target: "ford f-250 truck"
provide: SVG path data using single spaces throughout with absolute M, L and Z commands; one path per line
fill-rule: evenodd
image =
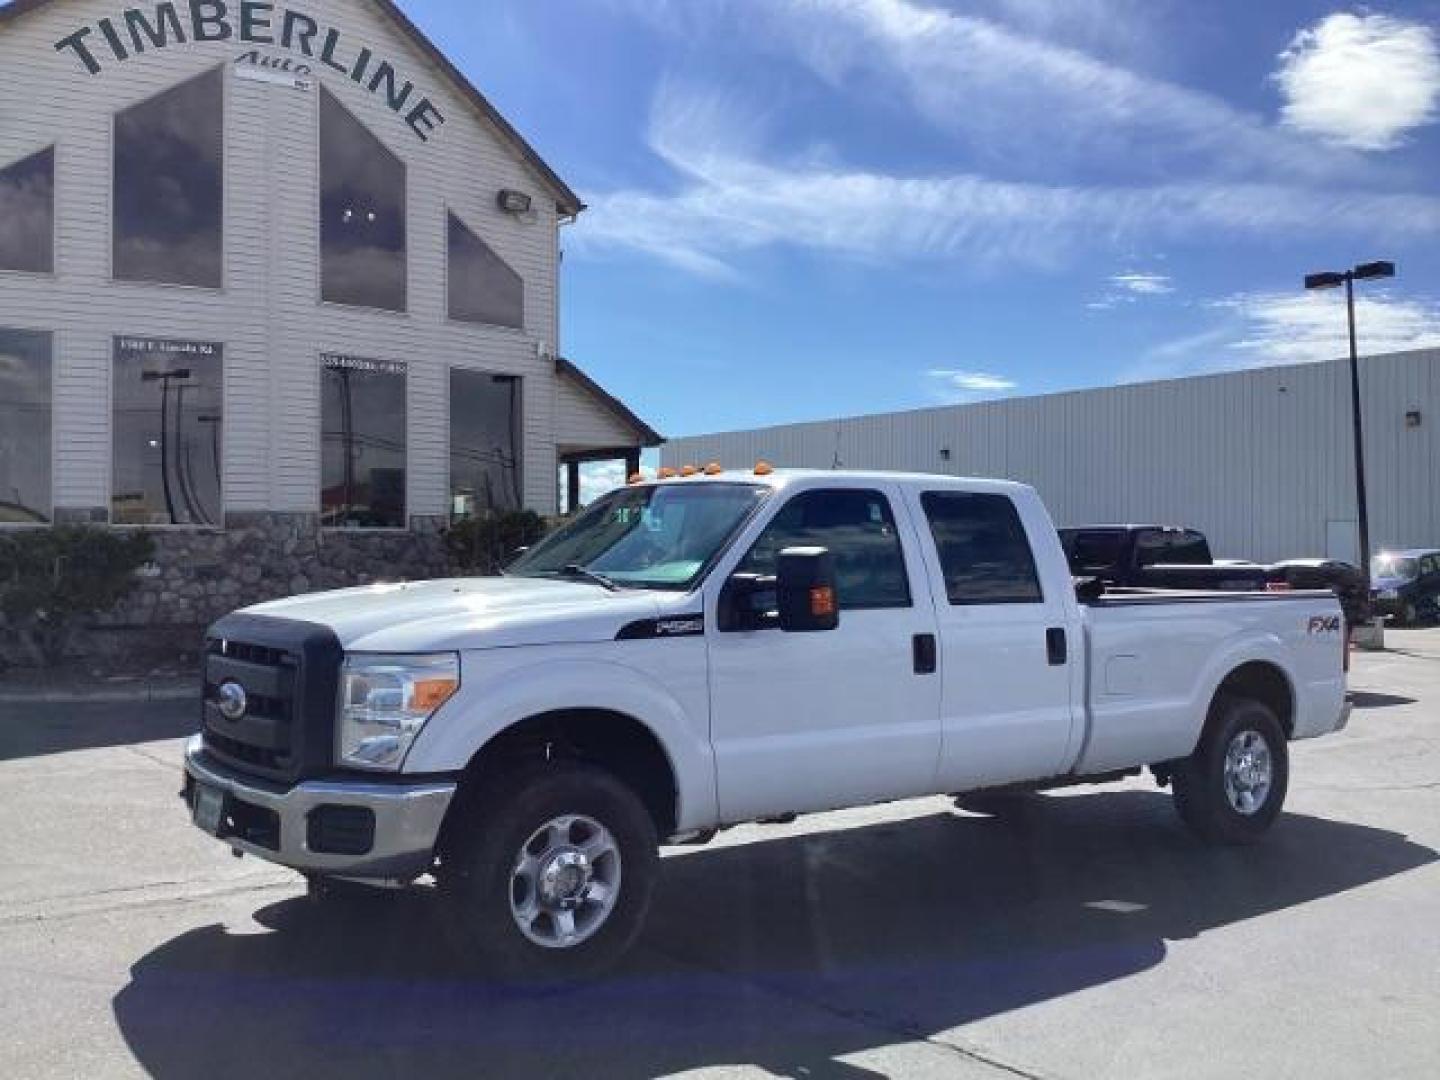
M 1254 842 L 1279 815 L 1288 781 L 1287 743 L 1340 730 L 1347 718 L 1341 614 L 1332 594 L 1098 593 L 1079 598 L 1055 529 L 1036 492 L 1016 483 L 917 475 L 773 471 L 761 465 L 753 474 L 718 471 L 619 488 L 521 557 L 504 577 L 380 585 L 266 603 L 222 618 L 207 636 L 202 732 L 187 745 L 185 795 L 195 824 L 234 849 L 300 870 L 323 892 L 327 882 L 409 883 L 433 874 L 446 921 L 494 969 L 568 979 L 611 962 L 638 937 L 665 843 L 702 842 L 732 824 L 932 794 L 1002 793 L 1112 779 L 1147 767 L 1172 790 L 1182 820 L 1208 842 Z

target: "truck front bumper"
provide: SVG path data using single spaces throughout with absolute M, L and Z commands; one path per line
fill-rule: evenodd
M 288 788 L 238 773 L 208 756 L 198 735 L 186 744 L 184 797 L 195 824 L 234 849 L 306 873 L 407 883 L 430 870 L 441 825 L 457 785 L 451 781 L 412 783 L 341 779 L 303 782 Z

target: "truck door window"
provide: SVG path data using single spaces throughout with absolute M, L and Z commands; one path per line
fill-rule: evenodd
M 1191 530 L 1177 529 L 1143 531 L 1136 539 L 1136 558 L 1140 567 L 1159 565 L 1206 565 L 1212 562 L 1207 541 L 1202 534 Z
M 927 492 L 921 499 L 935 541 L 951 605 L 1043 603 L 1043 595 L 1030 545 L 1012 500 L 1004 495 L 956 492 Z
M 837 489 L 809 491 L 794 497 L 776 514 L 739 566 L 736 572 L 774 574 L 779 551 L 795 546 L 823 546 L 830 550 L 835 560 L 839 606 L 843 610 L 911 607 L 911 598 L 900 540 L 888 500 L 879 491 Z

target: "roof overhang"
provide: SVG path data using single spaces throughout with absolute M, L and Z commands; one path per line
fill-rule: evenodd
M 562 357 L 556 357 L 556 375 L 578 387 L 635 434 L 636 445 L 647 448 L 658 447 L 667 440 L 647 424 L 622 401 L 608 392 L 572 362 Z

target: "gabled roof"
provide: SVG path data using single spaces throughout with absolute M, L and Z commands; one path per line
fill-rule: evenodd
M 496 129 L 501 137 L 528 164 L 535 170 L 555 198 L 557 208 L 562 214 L 574 216 L 587 208 L 578 196 L 540 156 L 536 150 L 523 138 L 473 84 L 405 14 L 394 0 L 371 0 L 393 21 L 427 58 L 433 62 L 451 81 L 460 92 Z M 0 8 L 0 26 L 49 4 L 55 0 L 13 0 Z
M 665 443 L 666 439 L 642 420 L 623 402 L 605 390 L 588 375 L 572 362 L 562 357 L 556 357 L 556 372 L 562 378 L 567 379 L 579 387 L 636 434 L 639 445 L 643 447 L 656 447 Z

